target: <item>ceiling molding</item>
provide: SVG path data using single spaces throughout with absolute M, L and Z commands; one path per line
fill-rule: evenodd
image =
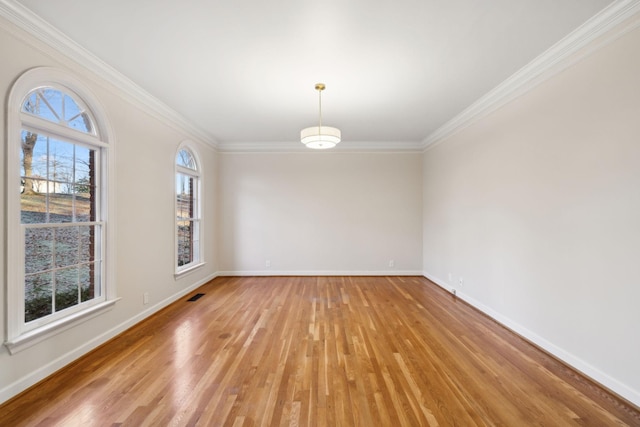
M 619 28 L 594 47 L 578 52 L 584 47 L 640 11 L 640 0 L 616 0 L 584 24 L 474 103 L 419 142 L 345 143 L 336 147 L 337 151 L 422 151 L 434 146 L 538 85 L 538 84 L 639 25 Z M 100 59 L 21 4 L 14 0 L 0 0 L 0 15 L 45 45 L 72 61 L 76 67 L 87 70 L 90 78 L 106 82 L 121 90 L 124 98 L 139 106 L 156 118 L 170 125 L 180 132 L 186 132 L 216 149 L 225 152 L 305 151 L 304 147 L 298 147 L 295 142 L 278 143 L 242 142 L 219 142 L 211 135 L 140 87 L 121 73 Z M 32 40 L 25 41 L 35 46 Z
M 612 29 L 640 12 L 640 0 L 616 0 L 600 12 L 514 74 L 424 139 L 421 144 L 423 151 L 433 147 L 509 102 L 529 91 L 544 81 L 632 30 L 640 26 L 640 20 L 628 26 L 621 26 L 615 31 L 608 34 Z M 589 49 L 579 52 L 583 48 L 603 35 L 608 36 Z
M 122 91 L 127 99 L 140 106 L 146 111 L 161 121 L 171 125 L 181 132 L 188 132 L 202 141 L 216 148 L 218 143 L 213 136 L 191 122 L 179 113 L 172 109 L 112 67 L 21 4 L 13 0 L 0 0 L 0 15 L 41 42 L 55 50 L 74 62 Z
M 217 147 L 218 151 L 223 152 L 294 152 L 323 153 L 342 152 L 340 153 L 355 152 L 412 152 L 419 153 L 424 150 L 420 142 L 377 142 L 343 141 L 334 148 L 327 150 L 314 150 L 306 148 L 301 142 L 295 142 L 239 142 L 219 143 Z

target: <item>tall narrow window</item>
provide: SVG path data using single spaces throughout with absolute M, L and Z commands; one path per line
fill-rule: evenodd
M 184 147 L 179 149 L 176 159 L 176 272 L 179 273 L 201 263 L 200 230 L 200 175 L 197 163 L 193 153 L 190 149 Z
M 105 244 L 106 180 L 103 173 L 108 147 L 99 130 L 93 113 L 73 90 L 62 85 L 48 83 L 44 85 L 36 85 L 21 96 L 12 92 L 12 99 L 20 99 L 20 105 L 13 115 L 9 128 L 9 172 L 15 174 L 8 179 L 9 209 L 8 215 L 9 243 L 11 255 L 8 293 L 9 333 L 8 348 L 13 351 L 22 342 L 49 331 L 71 319 L 77 319 L 87 312 L 94 312 L 97 306 L 106 301 L 105 266 Z

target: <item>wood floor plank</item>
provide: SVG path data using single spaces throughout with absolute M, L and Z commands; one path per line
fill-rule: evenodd
M 562 426 L 640 426 L 640 413 L 638 408 L 611 394 L 422 277 L 225 277 L 216 279 L 195 291 L 206 295 L 194 302 L 179 301 L 164 309 L 0 407 L 0 426 L 390 426 L 516 426 L 539 425 Z

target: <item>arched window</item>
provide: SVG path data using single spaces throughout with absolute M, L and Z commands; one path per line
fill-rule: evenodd
M 94 109 L 88 107 L 88 92 L 66 74 L 54 69 L 42 68 L 28 71 L 16 82 L 9 97 L 8 150 L 8 170 L 7 191 L 8 197 L 9 279 L 8 290 L 9 336 L 6 344 L 12 353 L 43 339 L 60 327 L 109 305 L 115 294 L 106 282 L 106 222 L 108 201 L 106 168 L 109 148 L 105 126 L 97 121 Z
M 175 193 L 176 199 L 176 221 L 175 225 L 176 241 L 176 273 L 178 274 L 202 264 L 201 255 L 201 241 L 200 237 L 201 229 L 200 206 L 200 173 L 197 160 L 192 149 L 183 144 L 178 150 L 176 157 Z

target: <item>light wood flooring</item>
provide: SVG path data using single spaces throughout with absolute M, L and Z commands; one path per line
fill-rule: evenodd
M 247 277 L 216 279 L 195 291 L 206 294 L 194 303 L 184 298 L 139 324 L 0 407 L 0 426 L 461 426 L 640 426 L 639 409 L 618 399 L 422 277 Z

